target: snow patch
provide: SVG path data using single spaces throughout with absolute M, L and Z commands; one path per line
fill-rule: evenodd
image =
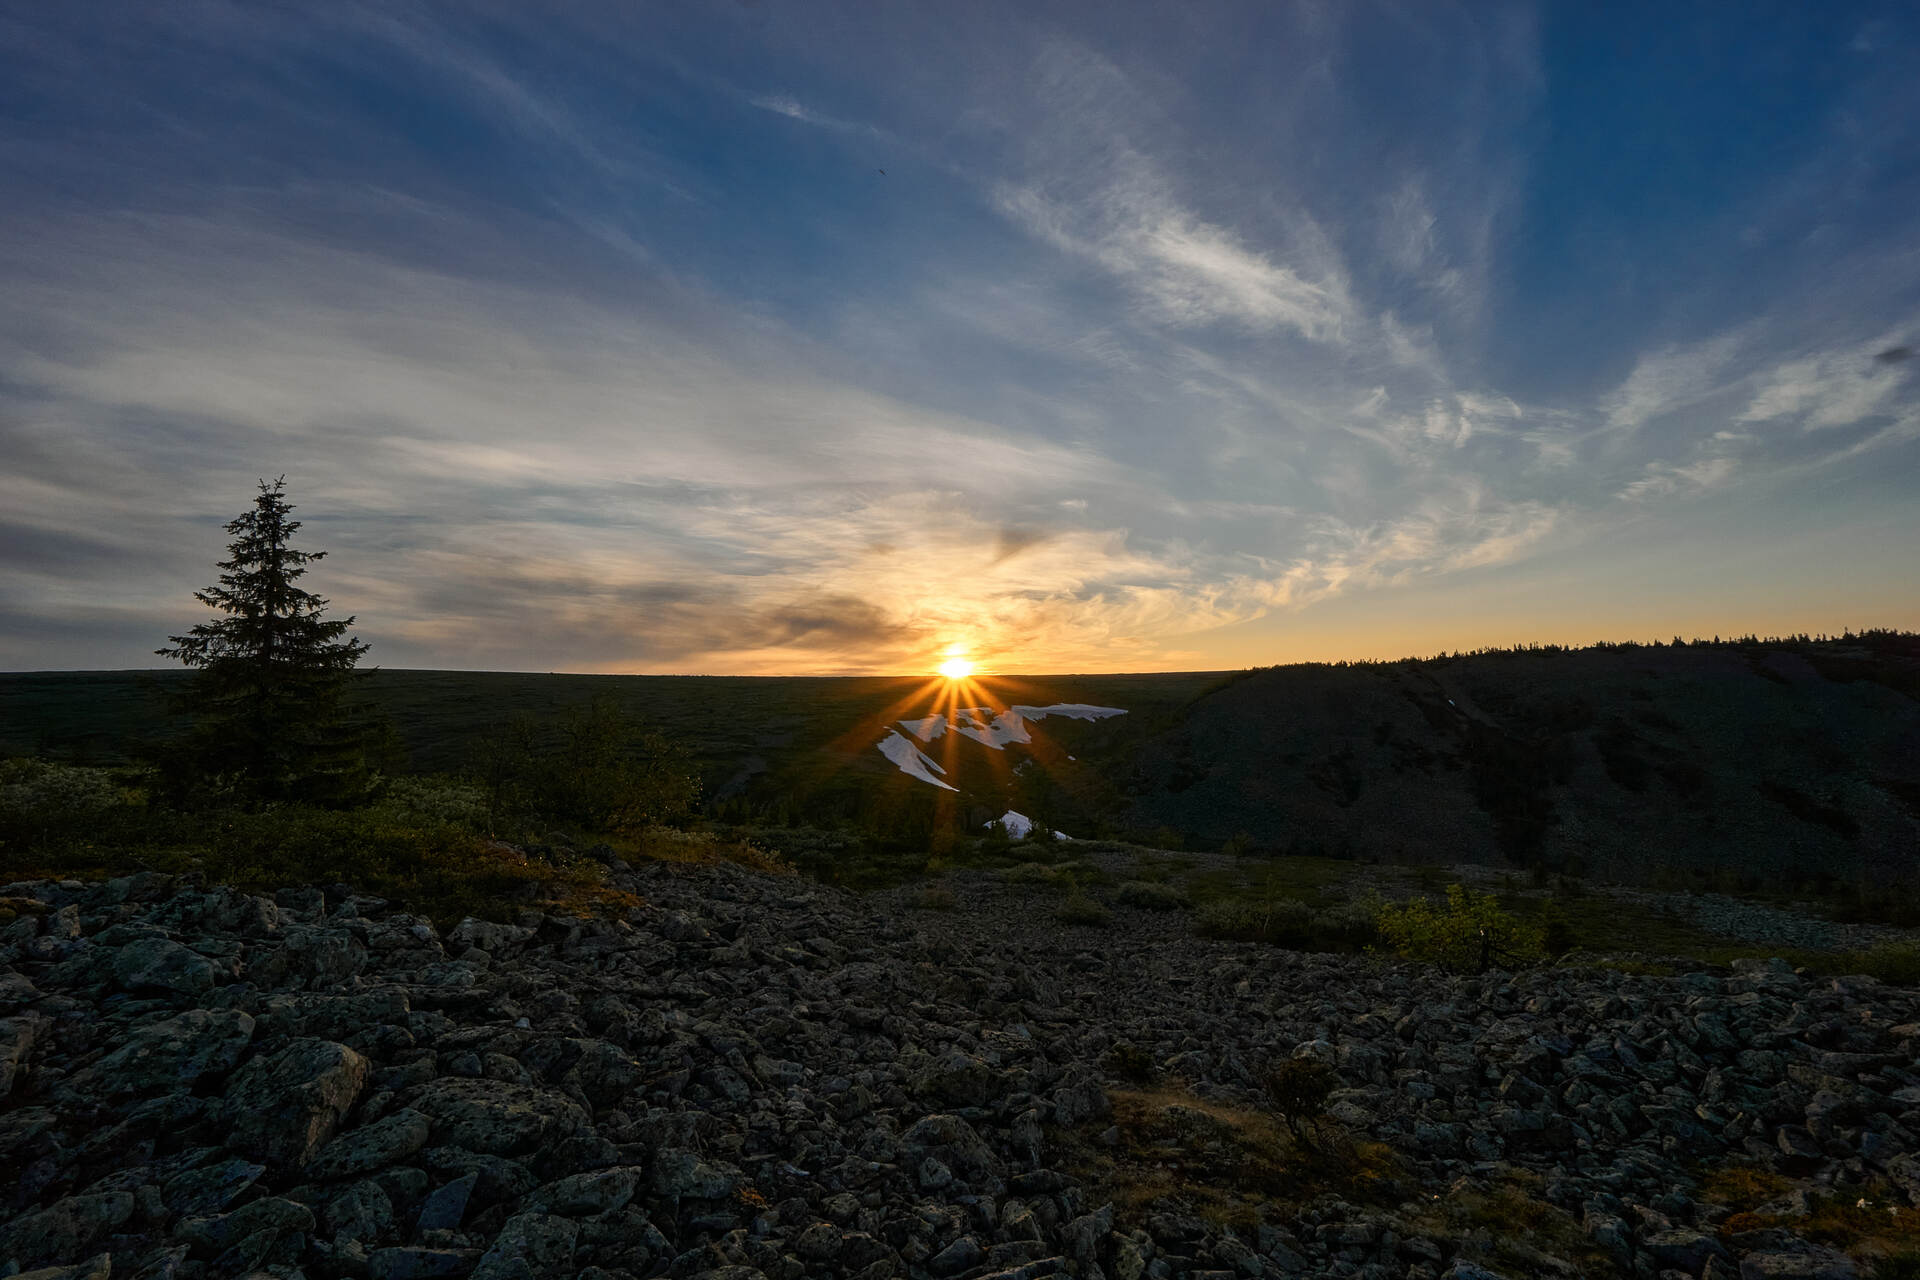
M 1011 840 L 1022 840 L 1032 834 L 1035 825 L 1032 820 L 1016 811 L 1009 810 L 996 821 Z M 1072 839 L 1063 832 L 1055 830 L 1053 834 L 1059 841 Z
M 1128 713 L 1123 709 L 1076 703 L 1064 703 L 1045 706 L 1015 705 L 997 713 L 990 707 L 955 708 L 951 713 L 897 722 L 922 743 L 932 743 L 950 730 L 994 750 L 1003 750 L 1008 743 L 1031 743 L 1032 738 L 1027 725 L 1053 715 L 1082 720 L 1096 720 Z M 949 790 L 958 789 L 932 775 L 946 772 L 896 728 L 878 744 L 878 749 L 904 773 Z
M 891 732 L 878 745 L 878 749 L 904 773 L 947 790 L 958 791 L 955 787 L 933 776 L 934 772 L 945 773 L 944 769 L 896 730 Z
M 948 726 L 945 717 L 934 715 L 915 720 L 903 720 L 898 722 L 923 743 L 929 743 L 943 736 Z

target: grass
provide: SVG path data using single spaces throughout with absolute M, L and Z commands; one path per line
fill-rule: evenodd
M 1920 1209 L 1911 1208 L 1902 1192 L 1883 1184 L 1836 1185 L 1830 1188 L 1806 1188 L 1808 1212 L 1803 1215 L 1765 1212 L 1768 1206 L 1781 1200 L 1798 1185 L 1770 1171 L 1735 1165 L 1706 1170 L 1701 1177 L 1701 1198 L 1731 1210 L 1718 1229 L 1723 1238 L 1781 1226 L 1808 1240 L 1836 1248 L 1872 1268 L 1875 1275 L 1908 1275 L 1920 1270 Z
M 1455 1188 L 1442 1195 L 1426 1191 L 1423 1211 L 1415 1215 L 1410 1225 L 1426 1235 L 1457 1239 L 1461 1255 L 1508 1275 L 1566 1274 L 1565 1264 L 1572 1264 L 1574 1275 L 1604 1275 L 1617 1273 L 1611 1259 L 1588 1239 L 1579 1221 L 1542 1197 L 1542 1179 L 1529 1171 L 1517 1169 L 1501 1181 L 1478 1187 Z
M 1385 1205 L 1397 1202 L 1403 1192 L 1402 1169 L 1395 1154 L 1384 1145 L 1330 1133 L 1319 1151 L 1294 1142 L 1281 1119 L 1271 1113 L 1202 1099 L 1175 1085 L 1118 1089 L 1109 1092 L 1119 1144 L 1107 1148 L 1084 1133 L 1066 1135 L 1068 1157 L 1080 1175 L 1096 1185 L 1095 1199 L 1112 1199 L 1119 1223 L 1132 1226 L 1163 1201 L 1176 1198 L 1203 1219 L 1243 1229 L 1255 1226 L 1272 1206 L 1301 1206 L 1330 1191 L 1354 1203 Z
M 341 812 L 288 807 L 261 814 L 228 813 L 204 817 L 177 815 L 157 822 L 139 843 L 90 843 L 44 851 L 36 858 L 8 861 L 9 873 L 23 879 L 52 878 L 104 879 L 141 870 L 196 875 L 205 881 L 263 893 L 295 885 L 346 883 L 358 891 L 391 900 L 446 927 L 469 915 L 500 919 L 526 909 L 578 915 L 617 914 L 643 904 L 637 896 L 607 886 L 602 865 L 568 851 L 536 855 L 451 824 L 413 825 L 377 811 Z

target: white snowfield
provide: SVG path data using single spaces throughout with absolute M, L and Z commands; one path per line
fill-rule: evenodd
M 904 773 L 947 790 L 958 791 L 955 787 L 933 776 L 934 772 L 944 773 L 943 767 L 923 753 L 910 741 L 897 731 L 893 731 L 878 744 L 878 749 Z
M 937 715 L 897 722 L 922 743 L 931 743 L 950 731 L 971 738 L 993 750 L 1003 750 L 1007 743 L 1029 743 L 1033 741 L 1026 725 L 1053 715 L 1089 721 L 1126 714 L 1124 709 L 1072 703 L 1043 706 L 1014 705 L 996 714 L 991 707 L 957 708 L 947 716 Z M 932 775 L 946 771 L 896 729 L 879 742 L 878 749 L 904 773 L 948 790 L 958 789 Z M 1018 814 L 1010 814 L 1024 823 L 1030 824 Z

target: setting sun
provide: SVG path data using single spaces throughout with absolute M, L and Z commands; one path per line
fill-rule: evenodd
M 940 674 L 950 680 L 960 680 L 968 677 L 974 672 L 974 664 L 964 658 L 954 657 L 942 663 L 937 669 Z

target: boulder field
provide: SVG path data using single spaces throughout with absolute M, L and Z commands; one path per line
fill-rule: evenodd
M 95 884 L 35 881 L 0 888 L 11 922 L 0 924 L 0 1276 L 446 1280 L 919 1278 L 1348 1276 L 1400 1280 L 1587 1274 L 1706 1280 L 1849 1276 L 1870 1268 L 1808 1225 L 1825 1194 L 1868 1187 L 1891 1224 L 1920 1209 L 1920 992 L 1859 978 L 1816 978 L 1774 961 L 1662 977 L 1569 966 L 1463 978 L 1408 964 L 1187 938 L 1122 907 L 1103 928 L 1063 925 L 1012 889 L 991 913 L 910 911 L 904 894 L 863 895 L 735 868 L 646 865 L 612 877 L 646 902 L 619 919 L 582 920 L 524 910 L 513 924 L 467 920 L 448 930 L 340 887 L 252 895 L 151 873 Z M 1166 1172 L 1192 1154 L 1189 1178 L 1217 1176 L 1232 1117 L 1265 1115 L 1264 1069 L 1295 1056 L 1320 1059 L 1340 1076 L 1315 1146 L 1375 1151 L 1364 1191 L 1314 1188 L 1305 1145 L 1287 1196 L 1239 1186 L 1209 1200 Z M 1734 1165 L 1781 1195 L 1739 1217 L 1701 1193 L 1702 1178 Z

